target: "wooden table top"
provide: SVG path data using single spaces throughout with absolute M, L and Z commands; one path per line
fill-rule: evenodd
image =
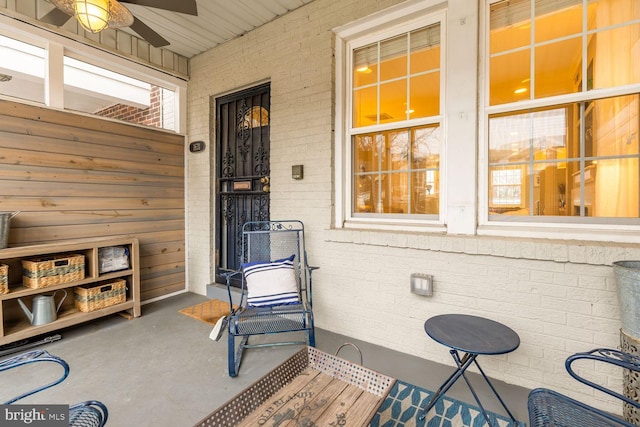
M 371 419 L 382 402 L 384 397 L 374 395 L 324 373 L 308 368 L 285 387 L 278 392 L 244 419 L 237 427 L 274 426 L 318 426 L 343 425 L 357 427 L 364 427 L 369 425 Z

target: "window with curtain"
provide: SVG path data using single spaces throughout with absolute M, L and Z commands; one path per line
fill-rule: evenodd
M 350 44 L 350 104 L 348 132 L 351 143 L 351 216 L 358 217 L 401 218 L 411 216 L 427 219 L 438 219 L 440 210 L 440 156 L 442 145 L 442 58 L 441 39 L 443 29 L 438 17 L 429 24 L 408 29 L 404 28 L 377 40 L 356 41 Z
M 622 224 L 640 224 L 640 171 L 640 2 L 635 0 L 502 0 L 489 3 L 487 33 L 487 81 L 488 191 L 489 220 L 546 221 L 579 222 L 606 222 Z

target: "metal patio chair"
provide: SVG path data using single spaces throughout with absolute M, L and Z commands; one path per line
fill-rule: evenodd
M 528 400 L 528 404 L 530 427 L 600 427 L 615 426 L 634 427 L 634 425 L 611 414 L 578 401 L 551 390 L 539 388 L 531 391 Z M 640 372 L 640 357 L 618 350 L 601 348 L 587 352 L 577 353 L 566 359 L 565 366 L 570 375 L 577 380 L 607 394 L 615 397 L 635 408 L 640 408 L 640 403 L 612 390 L 595 383 L 580 376 L 573 369 L 571 364 L 578 360 L 590 360 L 607 363 L 626 369 L 632 374 Z
M 294 220 L 281 221 L 253 221 L 245 223 L 242 228 L 241 271 L 226 274 L 227 287 L 229 295 L 230 313 L 227 320 L 228 342 L 228 370 L 231 377 L 237 376 L 242 358 L 245 349 L 279 345 L 304 344 L 315 347 L 314 319 L 312 309 L 312 271 L 318 268 L 307 265 L 303 222 Z M 271 341 L 258 343 L 249 343 L 249 336 L 273 334 L 303 330 L 306 334 L 306 341 Z M 232 301 L 234 279 L 239 279 L 240 294 L 239 301 Z
M 4 404 L 11 404 L 19 400 L 54 386 L 66 379 L 69 374 L 69 365 L 62 358 L 52 355 L 44 350 L 33 350 L 28 352 L 20 354 L 4 360 L 0 361 L 0 372 L 26 365 L 38 363 L 46 363 L 48 362 L 60 365 L 63 369 L 62 375 L 53 381 L 25 392 L 3 403 Z M 106 424 L 108 416 L 108 411 L 105 405 L 98 401 L 91 400 L 75 404 L 69 406 L 69 426 L 76 427 L 102 427 Z

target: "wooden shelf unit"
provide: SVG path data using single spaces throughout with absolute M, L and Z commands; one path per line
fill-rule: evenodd
M 137 238 L 130 236 L 123 237 L 83 239 L 46 244 L 16 247 L 0 249 L 0 264 L 8 264 L 9 293 L 0 294 L 0 346 L 85 322 L 125 310 L 135 317 L 141 316 L 140 298 L 139 242 Z M 33 289 L 22 285 L 22 260 L 57 254 L 82 254 L 85 258 L 85 279 Z M 74 286 L 95 284 L 114 279 L 124 279 L 126 283 L 126 297 L 124 302 L 90 312 L 82 312 L 74 307 Z M 19 306 L 17 299 L 21 298 L 28 308 L 32 308 L 31 300 L 35 295 L 50 294 L 61 289 L 66 290 L 67 295 L 58 313 L 55 321 L 42 325 L 32 326 L 26 315 Z M 130 268 L 113 272 L 99 273 L 98 249 L 115 246 L 127 247 L 129 251 Z M 60 292 L 56 296 L 56 307 L 61 298 Z

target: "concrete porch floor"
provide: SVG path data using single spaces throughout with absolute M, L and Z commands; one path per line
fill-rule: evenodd
M 64 339 L 39 347 L 67 361 L 70 366 L 70 375 L 62 384 L 17 402 L 37 404 L 74 403 L 92 399 L 101 401 L 109 407 L 109 427 L 151 426 L 170 427 L 192 426 L 279 364 L 297 350 L 297 346 L 272 347 L 247 351 L 237 378 L 227 377 L 226 336 L 217 343 L 208 338 L 212 326 L 180 314 L 179 310 L 206 300 L 204 296 L 187 293 L 144 305 L 141 317 L 131 321 L 116 315 L 60 332 Z M 344 342 L 354 343 L 361 349 L 366 367 L 433 391 L 449 376 L 453 368 L 323 330 L 317 329 L 317 349 L 333 354 Z M 35 384 L 51 381 L 61 368 L 34 364 L 2 373 L 0 401 L 4 401 Z M 526 402 L 529 389 L 492 381 L 516 418 L 521 421 L 528 422 Z M 469 374 L 470 378 L 486 409 L 506 415 L 486 384 L 479 375 Z M 463 380 L 459 380 L 446 395 L 476 405 L 472 396 Z M 347 347 L 340 352 L 341 357 L 359 363 L 357 354 L 352 348 Z

